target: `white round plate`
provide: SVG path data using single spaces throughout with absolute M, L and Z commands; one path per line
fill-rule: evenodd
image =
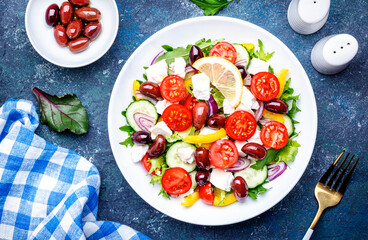
M 314 147 L 317 130 L 317 109 L 314 94 L 308 77 L 300 63 L 291 51 L 277 38 L 265 30 L 255 25 L 245 21 L 226 17 L 199 17 L 182 21 L 171 25 L 157 32 L 143 43 L 131 56 L 125 64 L 117 79 L 111 96 L 108 114 L 108 126 L 110 143 L 117 163 L 126 180 L 130 185 L 148 204 L 165 214 L 182 221 L 194 224 L 205 225 L 221 225 L 232 224 L 252 218 L 259 215 L 272 207 L 280 201 L 291 191 L 303 174 L 309 162 Z M 131 102 L 133 93 L 132 88 L 133 80 L 142 79 L 143 67 L 148 66 L 156 54 L 161 50 L 161 46 L 165 44 L 175 47 L 191 44 L 204 37 L 214 39 L 225 38 L 227 42 L 240 43 L 251 42 L 256 44 L 258 38 L 263 41 L 266 51 L 276 51 L 270 62 L 275 70 L 283 68 L 290 69 L 291 85 L 297 94 L 301 93 L 298 105 L 302 111 L 297 114 L 296 118 L 300 123 L 296 125 L 296 131 L 301 133 L 297 139 L 301 146 L 295 160 L 285 173 L 267 185 L 272 188 L 255 200 L 249 198 L 243 203 L 237 202 L 231 205 L 224 207 L 209 206 L 199 201 L 189 208 L 184 207 L 180 205 L 180 198 L 168 200 L 158 195 L 161 187 L 157 185 L 153 187 L 150 183 L 150 178 L 141 163 L 132 163 L 128 149 L 119 144 L 128 136 L 118 128 L 127 123 L 121 113 Z
M 85 51 L 78 53 L 73 53 L 66 47 L 60 47 L 57 43 L 54 37 L 54 28 L 46 24 L 45 17 L 46 10 L 51 4 L 56 3 L 60 7 L 65 0 L 30 0 L 26 9 L 25 20 L 26 29 L 28 37 L 35 50 L 44 58 L 48 61 L 59 66 L 69 68 L 75 68 L 85 66 L 96 61 L 104 55 L 111 47 L 116 37 L 119 25 L 119 16 L 117 7 L 114 0 L 106 0 L 102 1 L 94 0 L 90 0 L 90 6 L 99 9 L 102 15 L 101 19 L 102 29 L 100 35 L 93 41 L 91 41 L 89 47 Z

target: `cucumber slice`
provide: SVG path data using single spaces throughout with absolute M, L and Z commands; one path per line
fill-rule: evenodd
M 192 182 L 192 187 L 191 187 L 194 191 L 198 185 L 195 179 L 195 174 L 196 176 L 197 171 L 193 171 L 188 174 L 190 175 Z
M 158 115 L 155 107 L 152 103 L 147 100 L 141 100 L 133 102 L 129 105 L 126 111 L 126 118 L 129 125 L 136 131 L 140 131 L 144 130 L 139 127 L 134 119 L 134 114 L 137 113 L 142 113 L 147 115 L 153 118 L 153 124 L 156 124 L 158 117 Z
M 237 172 L 233 175 L 236 177 L 239 176 L 243 177 L 247 184 L 249 188 L 254 188 L 260 185 L 265 181 L 268 176 L 268 173 L 267 166 L 264 166 L 264 168 L 260 170 L 252 169 L 250 165 L 249 167 L 242 171 Z
M 250 61 L 250 57 L 248 52 L 246 48 L 240 44 L 233 44 L 233 45 L 237 52 L 237 57 L 236 61 L 244 60 L 245 61 L 244 63 L 244 67 L 248 67 Z
M 196 167 L 196 164 L 194 160 L 191 164 L 183 162 L 180 158 L 177 153 L 180 148 L 191 148 L 195 150 L 197 148 L 193 145 L 188 143 L 183 142 L 179 142 L 174 144 L 168 149 L 166 156 L 166 161 L 167 165 L 171 168 L 176 167 L 180 167 L 186 170 L 188 173 L 193 171 Z
M 288 133 L 289 138 L 290 137 L 294 131 L 294 127 L 292 119 L 287 115 L 285 115 L 287 114 L 283 115 L 284 119 L 284 124 L 287 129 Z

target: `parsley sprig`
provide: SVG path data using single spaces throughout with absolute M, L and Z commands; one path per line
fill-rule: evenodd
M 227 1 L 229 0 L 190 0 L 194 3 L 199 7 L 204 10 L 204 15 L 208 16 L 210 15 L 214 15 L 219 11 L 224 8 L 228 6 L 234 0 Z M 236 1 L 239 2 L 239 0 Z

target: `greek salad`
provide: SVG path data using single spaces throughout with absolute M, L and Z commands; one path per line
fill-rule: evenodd
M 298 151 L 299 143 L 294 139 L 299 135 L 295 131 L 294 124 L 298 123 L 294 118 L 296 113 L 301 110 L 296 106 L 299 95 L 294 95 L 294 90 L 290 86 L 291 78 L 287 79 L 288 69 L 273 70 L 268 61 L 274 53 L 265 52 L 262 41 L 258 39 L 258 48 L 252 43 L 229 43 L 222 39 L 214 41 L 202 39 L 193 44 L 176 48 L 166 45 L 162 46 L 164 50 L 159 53 L 145 69 L 142 80 L 134 80 L 133 85 L 133 100 L 123 113 L 128 124 L 119 128 L 130 136 L 120 144 L 130 148 L 132 162 L 141 163 L 151 177 L 151 184 L 158 184 L 162 186 L 159 194 L 167 198 L 182 197 L 181 204 L 188 207 L 200 199 L 207 204 L 217 206 L 225 206 L 238 201 L 243 202 L 248 198 L 257 199 L 258 195 L 267 191 L 264 184 L 277 178 L 287 169 L 287 164 L 293 161 Z

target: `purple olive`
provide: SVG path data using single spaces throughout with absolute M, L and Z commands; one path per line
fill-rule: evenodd
M 232 189 L 235 196 L 239 202 L 243 202 L 246 198 L 248 195 L 249 190 L 246 181 L 240 176 L 238 176 L 234 178 L 231 184 Z
M 135 132 L 132 136 L 132 140 L 134 143 L 141 144 L 149 144 L 153 141 L 152 140 L 150 135 L 151 134 L 144 131 L 139 131 Z
M 282 100 L 278 99 L 274 99 L 265 103 L 265 108 L 269 111 L 276 113 L 283 114 L 287 114 L 288 112 L 288 107 L 286 103 Z
M 238 69 L 241 74 L 241 75 L 243 79 L 247 76 L 247 72 L 244 66 L 237 66 Z
M 195 176 L 195 179 L 198 184 L 198 185 L 203 186 L 207 184 L 209 182 L 210 178 L 210 172 L 206 171 L 198 171 Z
M 191 65 L 196 61 L 199 59 L 204 57 L 204 53 L 203 52 L 198 46 L 194 45 L 193 45 L 190 51 L 189 56 L 189 64 Z
M 165 152 L 166 148 L 166 142 L 165 138 L 161 135 L 158 135 L 156 138 L 156 139 L 152 145 L 151 144 L 147 152 L 150 157 L 158 157 L 162 155 Z
M 57 4 L 52 4 L 47 8 L 45 16 L 46 23 L 50 26 L 56 26 L 58 24 L 59 18 L 59 8 Z

